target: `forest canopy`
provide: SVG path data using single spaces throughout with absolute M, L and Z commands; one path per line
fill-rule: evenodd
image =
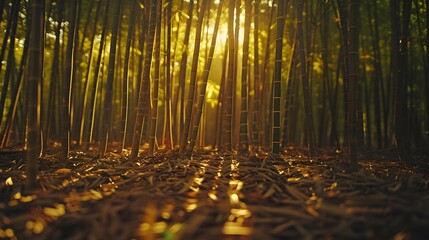
M 347 149 L 353 162 L 361 150 L 397 147 L 401 160 L 406 161 L 409 149 L 425 149 L 427 145 L 429 120 L 428 45 L 428 1 L 342 0 L 317 1 L 269 0 L 212 1 L 166 0 L 80 0 L 58 1 L 53 0 L 15 1 L 4 0 L 0 2 L 1 60 L 0 136 L 2 148 L 17 147 L 34 148 L 34 156 L 44 148 L 59 146 L 67 157 L 71 146 L 80 149 L 99 151 L 102 156 L 107 150 L 125 151 L 135 158 L 141 149 L 147 154 L 153 154 L 161 149 L 180 149 L 180 153 L 192 153 L 195 146 L 231 151 L 266 150 L 278 153 L 291 146 L 306 146 L 311 154 L 320 148 Z

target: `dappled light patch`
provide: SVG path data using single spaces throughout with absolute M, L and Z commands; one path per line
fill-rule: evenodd
M 227 155 L 216 152 L 202 151 L 189 158 L 169 152 L 152 157 L 139 158 L 135 161 L 129 161 L 126 156 L 118 155 L 102 158 L 98 158 L 82 153 L 76 153 L 76 162 L 65 165 L 61 160 L 41 161 L 42 175 L 38 178 L 41 189 L 31 194 L 22 191 L 22 178 L 15 178 L 14 174 L 23 172 L 18 166 L 11 164 L 1 179 L 1 192 L 9 191 L 7 195 L 2 194 L 0 217 L 2 224 L 0 236 L 12 239 L 28 238 L 37 236 L 43 239 L 115 237 L 119 238 L 174 239 L 239 237 L 260 238 L 268 235 L 274 238 L 321 238 L 325 237 L 363 239 L 401 237 L 427 237 L 425 229 L 428 225 L 429 175 L 426 169 L 406 167 L 388 160 L 380 162 L 369 160 L 360 164 L 360 169 L 352 171 L 343 167 L 341 158 L 324 156 L 308 158 L 296 151 L 281 156 L 263 153 L 244 155 Z

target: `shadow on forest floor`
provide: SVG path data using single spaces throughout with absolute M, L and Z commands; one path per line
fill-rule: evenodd
M 25 176 L 25 164 L 22 153 L 0 154 L 0 238 L 11 239 L 220 239 L 324 239 L 429 239 L 429 171 L 419 168 L 405 167 L 385 154 L 374 154 L 361 161 L 359 170 L 349 171 L 340 156 L 321 155 L 316 158 L 307 158 L 297 150 L 292 150 L 280 157 L 262 153 L 247 155 L 227 155 L 203 150 L 190 159 L 174 153 L 166 153 L 131 161 L 119 154 L 110 153 L 103 159 L 81 152 L 73 152 L 72 157 L 66 161 L 54 155 L 44 156 L 39 163 L 39 179 L 40 189 L 30 195 L 25 195 L 21 192 Z M 415 157 L 417 161 L 428 163 L 428 159 Z

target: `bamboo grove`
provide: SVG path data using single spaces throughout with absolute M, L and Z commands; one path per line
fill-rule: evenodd
M 409 150 L 427 148 L 429 117 L 428 47 L 428 1 L 347 0 L 311 1 L 289 0 L 162 0 L 13 0 L 0 2 L 1 79 L 0 128 L 1 147 L 23 147 L 27 149 L 29 178 L 35 179 L 38 155 L 46 149 L 59 145 L 63 157 L 69 157 L 70 147 L 87 151 L 98 151 L 102 157 L 107 151 L 124 151 L 133 159 L 139 154 L 152 155 L 163 149 L 176 149 L 182 154 L 192 154 L 195 147 L 209 147 L 223 151 L 269 151 L 279 153 L 289 146 L 306 146 L 312 155 L 322 148 L 347 149 L 351 162 L 355 164 L 362 150 L 396 147 L 401 160 L 407 162 Z

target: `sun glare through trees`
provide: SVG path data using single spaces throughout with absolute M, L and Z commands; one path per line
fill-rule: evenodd
M 182 239 L 263 238 L 267 236 L 271 238 L 410 239 L 428 238 L 429 160 L 429 30 L 428 0 L 67 0 L 0 0 L 0 238 L 81 239 L 135 239 Z

